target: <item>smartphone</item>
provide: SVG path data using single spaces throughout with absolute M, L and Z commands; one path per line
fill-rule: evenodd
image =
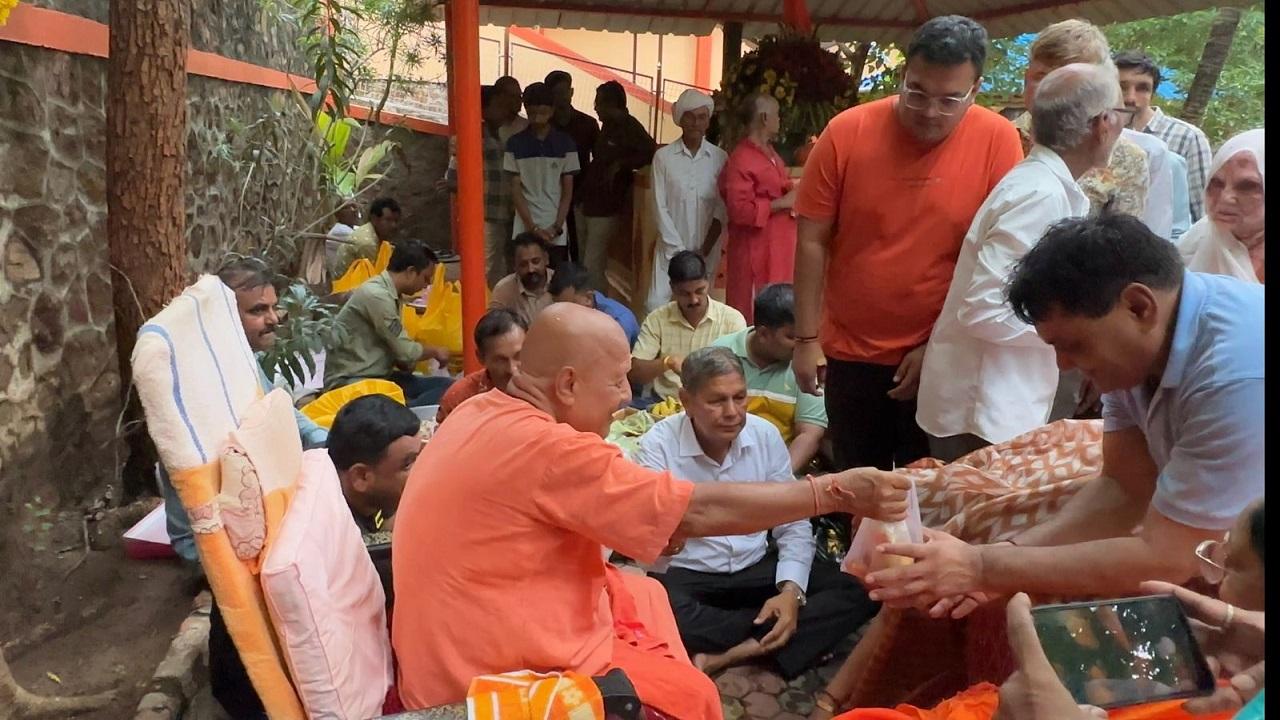
M 1215 680 L 1196 641 L 1180 604 L 1172 595 L 1153 596 L 1040 606 L 1032 610 L 1035 627 L 1048 660 L 1077 703 L 1093 705 L 1106 709 L 1212 694 Z

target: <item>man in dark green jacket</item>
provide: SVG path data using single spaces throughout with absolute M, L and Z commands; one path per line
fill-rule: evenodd
M 412 371 L 418 361 L 434 358 L 443 366 L 449 361 L 448 349 L 429 346 L 409 338 L 403 327 L 401 297 L 419 294 L 429 283 L 438 261 L 434 252 L 419 241 L 406 241 L 395 245 L 387 270 L 365 282 L 353 292 L 337 316 L 337 321 L 346 331 L 346 342 L 327 353 L 325 361 L 325 389 L 330 390 L 366 379 L 375 378 L 391 380 L 403 389 L 409 407 L 435 405 L 452 382 L 452 378 L 416 376 Z

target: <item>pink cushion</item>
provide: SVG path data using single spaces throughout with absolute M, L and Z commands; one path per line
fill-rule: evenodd
M 378 716 L 393 678 L 392 657 L 384 606 L 385 596 L 375 569 L 342 494 L 335 469 L 324 449 L 305 452 L 296 494 L 284 518 L 280 534 L 268 550 L 260 573 L 267 604 L 295 685 L 310 720 L 360 720 Z

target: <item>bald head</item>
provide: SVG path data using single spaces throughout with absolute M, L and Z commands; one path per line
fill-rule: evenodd
M 535 377 L 551 377 L 563 367 L 571 366 L 585 369 L 606 354 L 628 354 L 626 337 L 618 323 L 602 312 L 573 303 L 553 303 L 536 315 L 529 329 L 522 350 L 522 373 Z
M 1122 101 L 1117 70 L 1111 60 L 1100 64 L 1084 63 L 1068 64 L 1049 73 L 1039 84 L 1031 111 L 1033 135 L 1037 143 L 1061 154 L 1075 149 L 1089 138 L 1093 119 L 1107 111 L 1121 106 Z
M 630 367 L 630 351 L 626 337 L 618 323 L 605 313 L 573 303 L 554 303 L 538 313 L 531 324 L 521 351 L 521 365 L 511 384 L 511 394 L 524 399 L 578 430 L 606 435 L 613 412 L 630 401 L 630 386 L 626 378 Z

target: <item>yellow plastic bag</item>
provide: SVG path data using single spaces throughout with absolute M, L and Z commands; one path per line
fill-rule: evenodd
M 402 321 L 406 334 L 412 339 L 427 345 L 446 348 L 451 354 L 449 372 L 456 373 L 462 369 L 463 331 L 460 282 L 445 281 L 445 267 L 442 263 L 437 266 L 426 300 L 426 310 L 421 315 L 413 306 L 405 305 L 402 310 Z M 426 372 L 426 362 L 417 365 L 418 372 Z
M 366 379 L 326 392 L 300 409 L 303 414 L 325 430 L 330 430 L 337 412 L 349 402 L 363 396 L 378 394 L 386 395 L 404 405 L 406 400 L 402 389 L 392 381 L 379 379 Z
M 384 241 L 380 243 L 376 258 L 372 262 L 365 258 L 356 258 L 341 277 L 333 281 L 330 292 L 337 293 L 343 293 L 352 291 L 369 279 L 385 271 L 388 267 L 392 251 L 392 247 L 390 243 Z

